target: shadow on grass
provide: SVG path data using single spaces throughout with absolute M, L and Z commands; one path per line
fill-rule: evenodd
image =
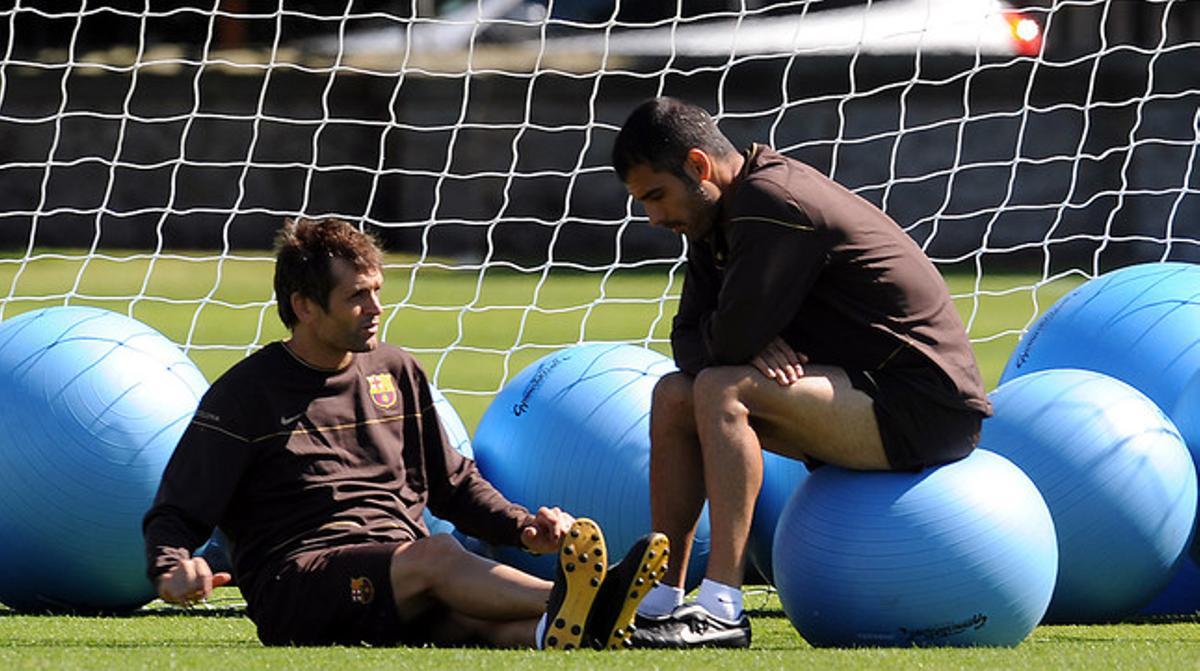
M 781 607 L 775 607 L 765 606 L 763 607 L 746 607 L 745 612 L 750 618 L 763 617 L 786 618 L 786 614 Z
M 1134 625 L 1177 624 L 1200 624 L 1200 613 L 1195 613 L 1191 614 L 1168 614 L 1150 615 L 1133 617 L 1121 622 L 1121 624 Z
M 91 611 L 25 612 L 0 608 L 0 618 L 19 617 L 48 618 L 75 617 L 87 618 L 126 619 L 164 617 L 231 618 L 246 617 L 245 607 L 241 605 L 235 606 L 218 606 L 185 608 L 170 606 L 146 607 L 134 611 L 118 612 Z
M 1050 624 L 1035 630 L 1034 636 L 1044 642 L 1118 642 L 1171 643 L 1200 645 L 1200 639 L 1189 625 L 1200 624 L 1200 614 L 1173 614 L 1169 615 L 1136 615 L 1117 622 L 1086 624 Z M 1175 627 L 1171 625 L 1185 625 L 1182 627 Z
M 265 649 L 258 641 L 222 640 L 207 639 L 199 640 L 183 638 L 163 638 L 150 641 L 116 641 L 100 639 L 65 641 L 5 641 L 4 649 L 43 649 L 93 651 L 97 649 L 118 649 L 145 650 L 149 648 L 165 648 L 176 649 L 183 648 L 206 649 L 220 648 L 235 649 Z

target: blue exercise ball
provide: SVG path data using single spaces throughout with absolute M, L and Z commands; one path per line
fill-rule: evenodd
M 777 524 L 784 507 L 791 496 L 808 475 L 808 468 L 803 462 L 763 450 L 763 479 L 761 488 L 757 497 L 747 549 L 749 561 L 763 579 L 774 584 L 772 555 Z
M 440 425 L 449 443 L 458 454 L 468 459 L 473 459 L 474 455 L 469 432 L 452 404 L 437 387 L 430 383 L 430 389 L 434 402 L 433 406 L 438 416 Z M 454 524 L 435 515 L 426 508 L 423 512 L 423 519 L 431 535 L 440 533 L 453 534 L 457 531 Z
M 1145 615 L 1195 615 L 1200 613 L 1200 566 L 1188 556 L 1179 562 L 1178 572 L 1139 613 Z
M 676 370 L 672 360 L 651 350 L 626 344 L 581 344 L 544 356 L 512 378 L 490 403 L 477 428 L 473 444 L 477 462 L 483 475 L 510 499 L 533 510 L 540 506 L 557 506 L 574 515 L 592 518 L 601 526 L 614 560 L 640 537 L 651 531 L 649 499 L 649 417 L 654 386 L 663 375 Z M 513 548 L 495 548 L 495 558 L 547 579 L 554 576 L 554 557 L 547 555 L 535 557 Z M 710 544 L 707 514 L 701 518 L 689 564 L 687 585 L 697 585 L 704 574 Z
M 22 611 L 93 612 L 122 611 L 137 608 L 154 598 L 155 591 L 147 578 L 141 523 L 154 498 L 163 470 L 208 385 L 202 374 L 176 345 L 147 325 L 117 313 L 96 308 L 71 306 L 40 309 L 0 322 L 0 602 Z
M 1163 262 L 1129 266 L 1089 280 L 1062 297 L 1039 318 L 1016 346 L 1002 374 L 1001 383 L 1030 372 L 1049 369 L 1074 368 L 1103 373 L 1124 381 L 1143 392 L 1174 420 L 1178 398 L 1200 372 L 1200 265 L 1177 262 Z
M 1043 616 L 1053 591 L 1057 565 L 1057 548 L 1051 515 L 1032 481 L 1007 459 L 986 450 L 976 450 L 962 460 L 917 472 L 860 472 L 826 465 L 812 472 L 786 505 L 777 526 L 773 560 L 776 585 L 785 613 L 802 636 L 813 646 L 1015 646 L 1028 636 Z
M 1004 383 L 1024 374 L 1041 370 L 1071 368 L 1100 372 L 1128 383 L 1150 398 L 1177 426 L 1195 457 L 1200 457 L 1200 265 L 1180 262 L 1162 262 L 1130 266 L 1101 275 L 1075 288 L 1047 310 L 1021 339 L 1006 365 L 1000 381 Z
M 1128 384 L 1097 372 L 1060 368 L 1027 374 L 1003 384 L 990 395 L 995 415 L 984 422 L 980 445 L 1007 457 L 1033 480 L 1046 502 L 1054 520 L 1059 546 L 1059 578 L 1045 619 L 1052 622 L 1095 622 L 1116 620 L 1139 611 L 1167 584 L 1188 546 L 1196 513 L 1197 481 L 1189 452 L 1173 424 L 1149 398 Z

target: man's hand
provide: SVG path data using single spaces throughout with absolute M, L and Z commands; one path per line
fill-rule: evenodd
M 777 336 L 756 356 L 751 361 L 752 365 L 765 376 L 776 381 L 781 386 L 789 386 L 803 376 L 803 365 L 809 361 L 805 355 L 797 352 L 781 338 Z
M 159 596 L 166 602 L 187 606 L 207 598 L 215 588 L 228 584 L 232 578 L 231 574 L 224 572 L 213 573 L 205 560 L 199 557 L 194 557 L 178 564 L 174 568 L 158 577 L 156 583 Z
M 537 512 L 534 522 L 522 529 L 521 540 L 526 549 L 535 554 L 543 554 L 558 551 L 562 541 L 575 521 L 573 516 L 555 507 L 551 508 L 541 507 Z

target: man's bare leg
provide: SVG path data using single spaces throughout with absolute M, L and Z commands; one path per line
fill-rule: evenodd
M 651 415 L 651 444 L 650 477 L 651 519 L 653 529 L 668 536 L 673 556 L 661 583 L 682 589 L 696 528 L 705 499 L 704 471 L 699 438 L 695 425 L 693 403 L 693 377 L 684 373 L 671 373 L 660 379 L 654 391 Z
M 744 576 L 747 542 L 763 474 L 762 449 L 769 449 L 794 458 L 809 457 L 852 468 L 881 469 L 888 467 L 874 416 L 873 399 L 854 388 L 841 368 L 804 366 L 804 375 L 784 386 L 750 366 L 706 368 L 690 383 L 695 444 L 699 444 L 701 475 L 678 469 L 663 480 L 652 480 L 655 510 L 672 510 L 662 496 L 694 496 L 691 486 L 700 482 L 708 498 L 712 541 L 705 578 L 694 604 L 673 611 L 669 618 L 645 618 L 634 638 L 639 647 L 676 648 L 697 646 L 748 647 L 752 641 L 750 623 L 743 615 L 740 589 Z M 698 463 L 686 448 L 686 424 L 675 423 L 667 441 L 652 430 L 652 454 L 668 453 L 674 462 Z M 691 497 L 683 502 L 698 506 Z M 656 409 L 661 405 L 656 389 Z
M 709 500 L 712 542 L 706 577 L 729 586 L 741 586 L 745 568 L 745 550 L 762 475 L 762 449 L 769 449 L 793 458 L 815 458 L 824 462 L 853 469 L 872 470 L 888 468 L 870 397 L 853 387 L 843 369 L 825 366 L 806 366 L 804 377 L 784 387 L 750 366 L 706 368 L 695 380 L 694 395 L 696 424 L 703 455 L 704 481 Z
M 452 536 L 440 534 L 400 546 L 392 556 L 390 575 L 395 605 L 402 620 L 420 617 L 435 602 L 443 605 L 465 625 L 488 621 L 493 626 L 465 631 L 464 635 L 473 634 L 505 647 L 515 645 L 534 646 L 535 640 L 534 628 L 545 609 L 552 583 L 466 551 Z M 447 631 L 444 637 L 448 640 L 454 637 Z

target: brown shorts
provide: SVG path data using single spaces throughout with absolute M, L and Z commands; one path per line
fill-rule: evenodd
M 257 626 L 259 639 L 266 645 L 353 645 L 364 643 L 375 645 L 398 645 L 424 642 L 429 638 L 419 622 L 402 623 L 394 605 L 390 581 L 390 569 L 392 556 L 399 543 L 381 542 L 341 547 L 304 553 L 285 562 L 257 591 L 249 613 Z
M 937 372 L 926 369 L 906 369 L 902 370 L 861 371 L 847 370 L 853 386 L 871 397 L 884 449 L 891 467 L 899 471 L 915 471 L 966 457 L 977 446 L 984 414 L 972 409 L 950 407 L 934 399 L 929 389 L 947 388 L 948 383 Z

